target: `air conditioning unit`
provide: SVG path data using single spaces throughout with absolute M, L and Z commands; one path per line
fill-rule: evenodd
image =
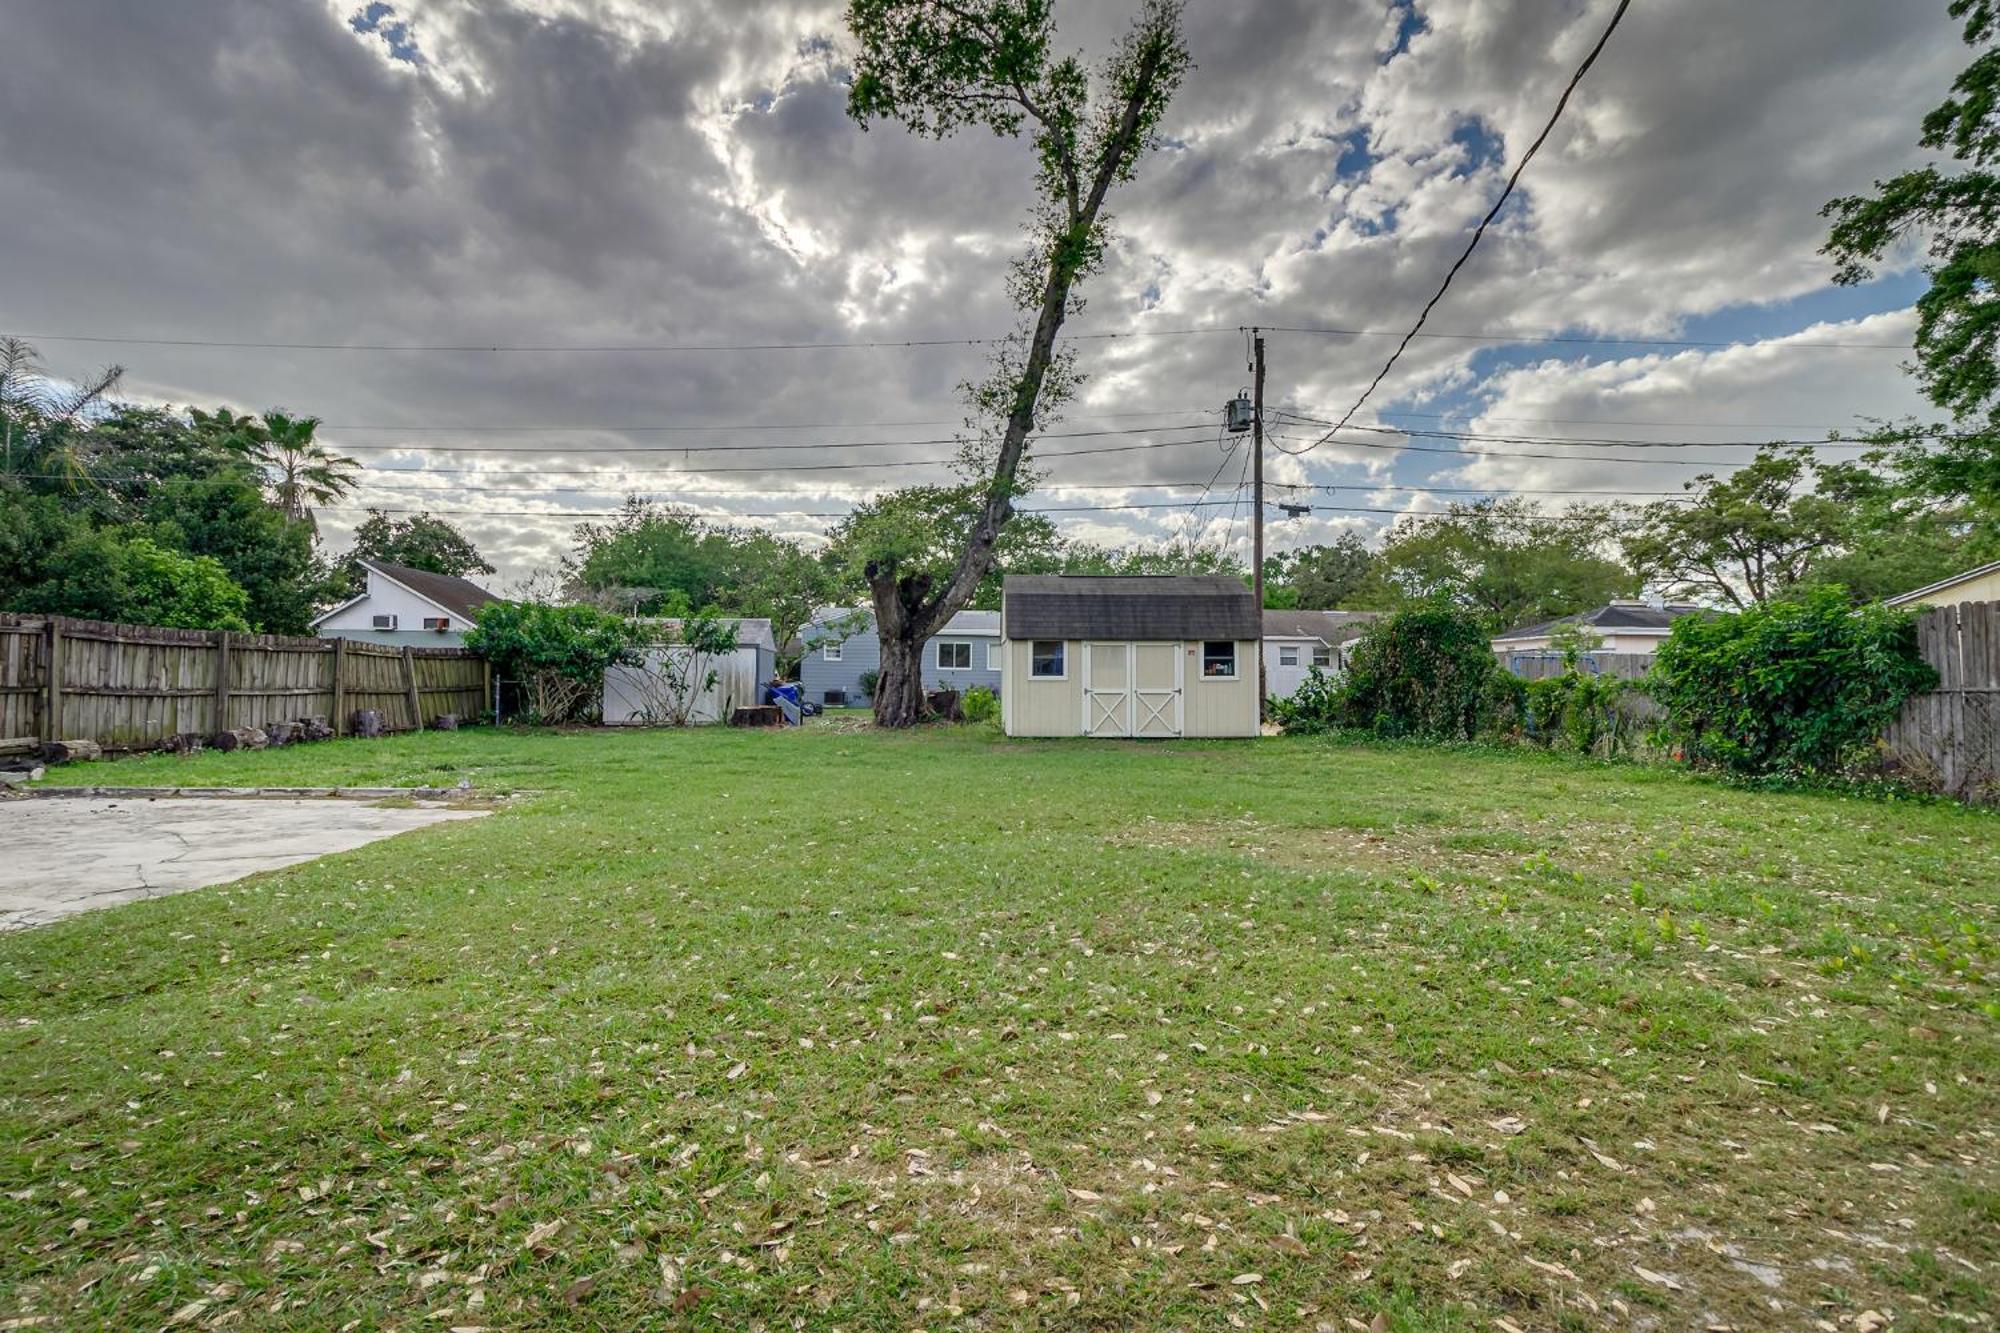
M 396 614 L 377 614 L 372 617 L 372 628 L 377 631 L 393 631 L 397 629 L 398 621 Z

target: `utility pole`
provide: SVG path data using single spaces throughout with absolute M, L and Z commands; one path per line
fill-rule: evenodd
M 1252 328 L 1253 363 L 1253 572 L 1252 589 L 1260 626 L 1257 650 L 1259 716 L 1263 718 L 1266 702 L 1266 674 L 1261 629 L 1264 601 L 1264 505 L 1263 482 L 1264 406 L 1266 372 L 1265 341 L 1260 331 Z

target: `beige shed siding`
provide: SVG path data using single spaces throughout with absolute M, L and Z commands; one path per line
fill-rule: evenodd
M 1015 736 L 1076 736 L 1082 733 L 1081 643 L 1070 641 L 1065 644 L 1066 679 L 1035 679 L 1030 673 L 1033 643 L 1026 641 L 1005 641 L 1003 707 L 1008 711 L 1006 731 Z
M 1259 645 L 1255 640 L 1237 643 L 1238 674 L 1232 679 L 1204 678 L 1200 671 L 1201 643 L 1185 644 L 1183 707 L 1183 735 L 1189 737 L 1251 737 L 1259 734 L 1258 686 L 1257 673 Z
M 1065 680 L 1035 679 L 1030 674 L 1032 643 L 1008 640 L 1004 644 L 1004 674 L 1008 683 L 1003 696 L 1003 725 L 1009 735 L 1061 737 L 1085 735 L 1083 696 L 1083 642 L 1065 641 Z M 1238 676 L 1230 681 L 1200 677 L 1200 643 L 1183 643 L 1182 734 L 1188 737 L 1255 737 L 1259 732 L 1256 665 L 1259 646 L 1255 640 L 1238 642 Z

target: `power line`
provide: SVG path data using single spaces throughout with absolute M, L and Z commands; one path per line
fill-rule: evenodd
M 1315 326 L 1282 326 L 1258 325 L 1264 332 L 1361 338 L 1394 338 L 1463 341 L 1496 344 L 1650 347 L 1702 350 L 1725 350 L 1754 346 L 1762 350 L 1914 350 L 1914 344 L 1877 342 L 1772 340 L 1755 343 L 1727 340 L 1703 340 L 1558 334 L 1545 331 L 1510 333 L 1483 333 L 1414 331 L 1402 335 L 1393 330 Z
M 316 512 L 375 512 L 395 514 L 421 513 L 436 516 L 490 518 L 546 518 L 563 519 L 620 517 L 624 510 L 532 510 L 528 511 L 419 509 L 361 505 L 314 506 Z M 1020 510 L 1015 512 L 1028 514 L 1103 512 L 1185 508 L 1181 501 L 1090 506 L 1068 506 Z M 724 515 L 731 518 L 793 518 L 837 519 L 848 517 L 850 511 L 811 512 L 807 511 L 733 512 Z M 1240 503 L 1236 500 L 1214 500 L 1201 503 L 1211 507 Z
M 1445 296 L 1457 274 L 1469 260 L 1489 227 L 1509 199 L 1526 168 L 1555 128 L 1576 88 L 1597 59 L 1629 8 L 1631 0 L 1618 0 L 1617 7 L 1605 29 L 1564 90 L 1547 123 L 1514 169 L 1498 198 L 1475 230 L 1463 252 L 1448 272 L 1437 291 L 1424 306 L 1409 334 L 1404 337 L 1381 370 L 1336 425 L 1335 431 L 1346 426 L 1396 365 L 1404 351 L 1423 328 L 1433 310 Z
M 1723 441 L 1671 441 L 1592 437 L 1561 437 L 1490 432 L 1454 431 L 1434 428 L 1354 425 L 1333 427 L 1329 434 L 1341 430 L 1376 434 L 1458 441 L 1646 449 L 1733 449 L 1779 447 L 1790 448 L 1874 448 L 1878 446 L 1862 441 L 1834 441 L 1810 439 L 1750 439 Z M 1280 413 L 1285 420 L 1315 426 L 1332 424 L 1323 420 L 1290 413 Z M 1936 437 L 1914 436 L 1910 438 L 1957 438 L 1941 435 Z
M 844 441 L 797 443 L 674 444 L 615 446 L 539 447 L 515 450 L 504 450 L 476 444 L 443 445 L 371 444 L 341 446 L 365 452 L 520 453 L 532 455 L 642 453 L 688 454 L 727 452 L 784 452 L 824 450 L 902 448 L 965 444 L 961 436 L 898 440 Z M 1209 422 L 1197 422 L 1188 424 L 1044 433 L 1033 437 L 1038 440 L 1118 437 L 1209 430 Z
M 1348 440 L 1338 440 L 1330 442 L 1339 448 L 1400 453 L 1431 453 L 1470 457 L 1527 458 L 1569 461 L 1586 461 L 1634 465 L 1669 467 L 1716 468 L 1730 466 L 1726 460 L 1646 459 L 1632 457 L 1567 453 L 1547 453 L 1519 450 L 1465 449 L 1409 444 L 1400 445 L 1372 443 Z M 1282 451 L 1294 457 L 1306 453 L 1309 449 Z M 1320 437 L 1319 444 L 1327 443 L 1330 437 Z
M 880 429 L 963 425 L 963 418 L 860 422 L 698 423 L 617 425 L 603 424 L 454 424 L 450 423 L 346 425 L 322 422 L 320 428 L 332 432 L 399 432 L 423 433 L 442 432 L 483 433 L 572 433 L 595 432 L 615 434 L 723 431 L 745 432 L 838 429 Z M 1214 409 L 1167 409 L 1141 412 L 1077 414 L 1076 420 L 1111 420 L 1169 416 L 1215 417 Z
M 725 343 L 532 344 L 473 343 L 469 344 L 415 343 L 301 342 L 240 339 L 211 339 L 28 333 L 16 335 L 31 342 L 60 342 L 105 345 L 136 345 L 218 349 L 406 353 L 563 354 L 677 353 L 721 353 L 979 346 L 1022 341 L 1021 333 L 984 337 L 885 340 L 843 340 Z M 1100 341 L 1232 333 L 1233 328 L 1217 326 L 1075 333 L 1063 335 L 1061 341 Z

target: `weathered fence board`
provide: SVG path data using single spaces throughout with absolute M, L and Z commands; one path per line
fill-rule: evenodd
M 398 648 L 357 641 L 180 629 L 0 613 L 0 736 L 95 740 L 107 750 L 146 749 L 184 732 L 202 735 L 324 715 L 340 735 L 351 731 L 351 717 L 360 709 L 380 710 L 387 731 L 417 730 L 446 713 L 474 719 L 485 709 L 488 677 L 483 659 L 463 648 Z
M 1909 698 L 1883 737 L 1885 762 L 1892 771 L 1921 786 L 1970 801 L 2000 804 L 2000 603 L 1987 602 L 1934 608 L 1920 614 L 1917 625 L 1918 645 L 1923 656 L 1940 674 L 1936 690 Z
M 1585 674 L 1607 676 L 1622 679 L 1639 679 L 1647 674 L 1654 660 L 1651 655 L 1603 652 L 1585 652 L 1578 657 L 1578 669 Z M 1502 660 L 1505 670 L 1528 681 L 1557 678 L 1563 675 L 1566 669 L 1562 654 L 1555 652 L 1517 652 L 1506 654 Z

